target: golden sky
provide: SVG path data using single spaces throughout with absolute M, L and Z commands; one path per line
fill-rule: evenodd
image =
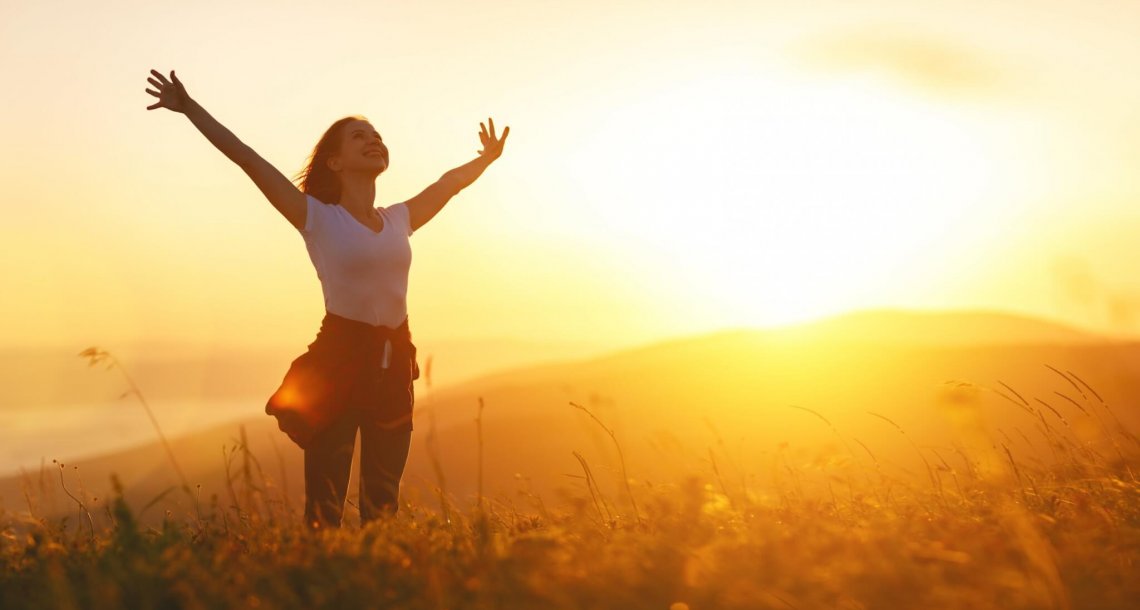
M 512 132 L 503 157 L 416 235 L 409 301 L 413 331 L 420 340 L 503 338 L 623 345 L 728 327 L 775 325 L 869 307 L 986 308 L 1033 314 L 1128 334 L 1140 326 L 1140 271 L 1134 263 L 1140 229 L 1140 4 L 1132 2 L 591 2 L 16 2 L 0 4 L 0 179 L 5 195 L 1 267 L 0 333 L 6 346 L 112 344 L 151 341 L 298 346 L 312 340 L 323 310 L 320 287 L 299 234 L 271 207 L 251 182 L 177 113 L 145 110 L 148 70 L 177 71 L 193 98 L 279 169 L 292 177 L 326 127 L 342 115 L 362 113 L 380 130 L 391 150 L 392 166 L 378 181 L 378 205 L 400 202 L 476 154 L 479 122 L 490 115 Z

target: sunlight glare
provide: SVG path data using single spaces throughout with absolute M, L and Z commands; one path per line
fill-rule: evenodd
M 984 217 L 997 196 L 993 177 L 999 164 L 987 140 L 985 121 L 966 110 L 914 97 L 873 79 L 863 77 L 824 81 L 769 75 L 727 74 L 659 89 L 616 107 L 579 155 L 593 170 L 583 179 L 589 207 L 629 239 L 629 247 L 653 251 L 678 284 L 678 299 L 700 299 L 727 323 L 771 326 L 795 322 L 861 307 L 941 254 L 957 228 Z

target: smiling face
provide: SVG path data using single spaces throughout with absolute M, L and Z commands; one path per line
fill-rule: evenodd
M 380 135 L 369 122 L 362 120 L 353 120 L 343 126 L 340 151 L 328 159 L 328 166 L 336 173 L 347 171 L 368 173 L 377 176 L 388 168 L 389 160 L 389 152 Z

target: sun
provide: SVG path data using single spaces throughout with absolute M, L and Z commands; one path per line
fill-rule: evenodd
M 958 229 L 985 216 L 1002 192 L 1001 157 L 985 116 L 972 109 L 922 98 L 867 77 L 824 81 L 804 77 L 732 73 L 658 87 L 620 103 L 598 127 L 590 143 L 579 153 L 591 163 L 590 188 L 612 226 L 620 227 L 628 247 L 659 258 L 663 276 L 677 286 L 677 300 L 691 311 L 695 301 L 724 324 L 774 326 L 847 311 L 883 300 L 954 246 Z

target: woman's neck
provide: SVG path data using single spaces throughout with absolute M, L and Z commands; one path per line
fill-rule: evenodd
M 341 181 L 341 194 L 339 204 L 350 212 L 362 216 L 375 207 L 376 188 L 374 176 L 359 174 L 346 174 L 342 173 L 340 177 Z

